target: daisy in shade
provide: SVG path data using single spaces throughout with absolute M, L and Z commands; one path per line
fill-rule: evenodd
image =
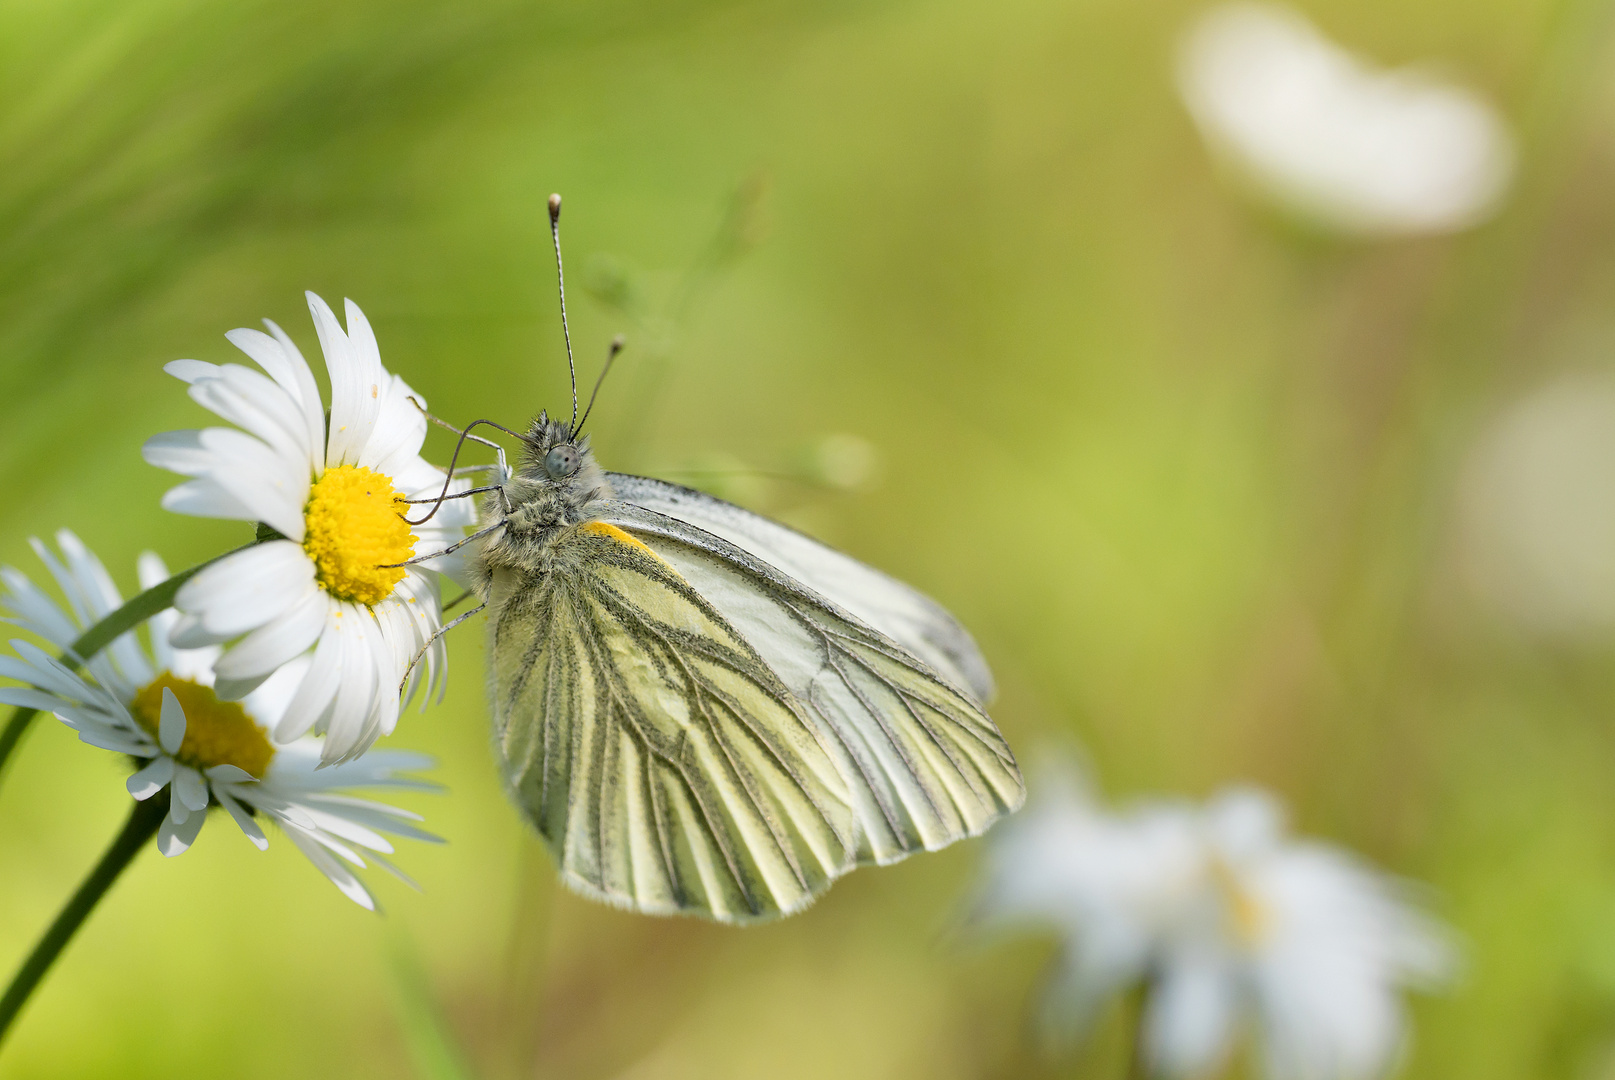
M 1226 791 L 1201 808 L 1178 801 L 1145 803 L 1122 815 L 1105 812 L 1068 782 L 994 841 L 981 912 L 993 921 L 1039 921 L 1059 929 L 1066 949 L 1047 1004 L 1049 1018 L 1080 1028 L 1113 993 L 1142 982 L 1147 990 L 1139 1044 L 1151 1074 L 1174 1078 L 1214 1075 L 1226 1062 L 1241 1030 L 1255 1030 L 1270 1080 L 1364 1080 L 1385 1074 L 1405 1042 L 1401 988 L 1432 985 L 1450 971 L 1452 955 L 1442 928 L 1407 902 L 1401 887 L 1337 848 L 1286 838 L 1280 806 L 1267 794 L 1247 788 Z
M 350 763 L 321 769 L 319 740 L 310 736 L 277 747 L 268 732 L 284 718 L 311 661 L 298 656 L 237 702 L 222 700 L 213 689 L 220 648 L 174 649 L 168 642 L 177 615 L 171 609 L 151 619 L 149 654 L 132 631 L 74 672 L 28 641 L 12 640 L 15 656 L 0 656 L 0 674 L 24 685 L 0 688 L 0 702 L 52 712 L 89 744 L 133 757 L 138 767 L 126 783 L 131 796 L 142 801 L 170 788 L 169 810 L 156 839 L 164 855 L 180 855 L 194 843 L 211 808 L 221 807 L 261 851 L 269 846 L 263 823 L 272 821 L 347 897 L 374 911 L 374 898 L 355 873 L 371 862 L 404 877 L 385 857 L 395 850 L 387 835 L 437 842 L 437 838 L 415 827 L 419 815 L 353 794 L 356 790 L 383 787 L 434 790 L 436 785 L 407 775 L 430 767 L 431 760 L 419 754 L 377 751 Z M 123 603 L 103 565 L 73 534 L 64 530 L 57 535 L 61 560 L 36 540 L 33 544 L 67 598 L 66 610 L 13 567 L 0 568 L 1 602 L 15 624 L 66 650 L 83 631 Z M 143 589 L 169 577 L 159 557 L 147 552 L 138 565 Z
M 357 305 L 346 302 L 346 331 L 322 298 L 308 294 L 332 389 L 328 418 L 310 368 L 286 333 L 266 319 L 267 332 L 237 328 L 225 336 L 263 370 L 180 359 L 164 369 L 189 384 L 191 398 L 236 426 L 155 435 L 144 447 L 146 461 L 193 478 L 166 493 L 162 505 L 177 512 L 257 522 L 263 542 L 213 563 L 184 585 L 174 601 L 181 614 L 172 642 L 182 649 L 229 643 L 214 668 L 220 697 L 238 700 L 290 660 L 312 649 L 312 657 L 273 736 L 287 742 L 311 731 L 325 735 L 324 762 L 350 761 L 395 727 L 400 705 L 398 689 L 407 669 L 412 693 L 420 670 L 409 666 L 423 648 L 429 695 L 444 666 L 440 601 L 435 571 L 455 569 L 442 558 L 407 567 L 401 563 L 443 549 L 462 537 L 475 512 L 467 498 L 447 501 L 423 524 L 410 524 L 407 500 L 435 497 L 444 489 L 444 473 L 418 456 L 426 431 L 423 399 L 382 366 L 374 333 Z M 455 481 L 449 492 L 466 491 L 467 481 Z

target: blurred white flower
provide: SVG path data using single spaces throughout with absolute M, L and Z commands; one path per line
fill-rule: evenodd
M 1057 928 L 1063 939 L 1062 959 L 1045 1004 L 1045 1019 L 1080 1033 L 1107 998 L 1140 981 L 1148 987 L 1140 1041 L 1151 1072 L 1168 1077 L 1208 1075 L 1225 1061 L 1242 1026 L 1254 1023 L 1272 1080 L 1355 1080 L 1383 1073 L 1403 1040 L 1399 987 L 1433 982 L 1447 972 L 1451 954 L 1438 927 L 1399 897 L 1395 885 L 1337 849 L 1285 839 L 1279 808 L 1269 796 L 1244 788 L 1223 793 L 1201 809 L 1182 802 L 1145 803 L 1124 814 L 1107 814 L 1071 781 L 1044 779 L 1049 791 L 992 837 L 980 911 L 991 922 L 1040 922 Z
M 1558 636 L 1606 632 L 1615 627 L 1615 377 L 1576 373 L 1558 378 L 1509 408 L 1479 440 L 1468 461 L 1460 494 L 1463 566 L 1471 585 L 1486 599 L 1530 629 Z
M 999 825 L 990 835 L 978 914 L 993 923 L 1049 925 L 1061 931 L 1063 954 L 1043 1001 L 1043 1020 L 1052 1034 L 1081 1036 L 1106 1000 L 1143 976 L 1179 911 L 1182 895 L 1200 872 L 1201 848 L 1189 808 L 1175 804 L 1149 804 L 1123 816 L 1101 811 L 1075 772 L 1044 768 L 1030 787 L 1037 796 L 1020 814 Z
M 300 656 L 262 682 L 239 703 L 221 700 L 212 689 L 219 648 L 171 649 L 167 638 L 176 614 L 169 609 L 150 620 L 151 653 L 145 652 L 133 630 L 84 664 L 86 675 L 77 674 L 26 640 L 11 641 L 17 656 L 0 656 L 0 675 L 25 684 L 0 688 L 0 702 L 54 713 L 86 743 L 133 757 L 141 767 L 126 782 L 132 797 L 143 801 L 170 787 L 169 812 L 157 835 L 158 848 L 168 857 L 183 853 L 195 841 L 211 806 L 222 807 L 260 851 L 269 844 L 261 822 L 273 820 L 326 877 L 355 902 L 373 911 L 374 899 L 349 866 L 363 870 L 367 858 L 408 881 L 384 856 L 395 850 L 384 834 L 437 842 L 437 838 L 416 828 L 417 814 L 349 794 L 356 789 L 383 787 L 434 790 L 436 785 L 404 775 L 431 767 L 429 757 L 401 752 L 375 752 L 351 763 L 320 769 L 320 741 L 310 736 L 280 747 L 270 741 L 267 730 L 282 718 L 310 661 Z M 32 542 L 69 602 L 66 612 L 14 567 L 0 568 L 5 590 L 0 602 L 14 623 L 66 651 L 85 629 L 122 605 L 122 598 L 100 561 L 68 530 L 57 535 L 62 562 L 36 540 Z M 148 588 L 169 577 L 160 559 L 148 552 L 140 561 L 141 587 Z
M 1512 138 L 1496 112 L 1475 93 L 1416 70 L 1378 71 L 1326 39 L 1299 14 L 1277 5 L 1238 3 L 1213 9 L 1189 31 L 1181 51 L 1177 80 L 1188 109 L 1207 140 L 1272 196 L 1292 210 L 1348 232 L 1379 235 L 1448 232 L 1477 224 L 1493 212 L 1512 177 L 1514 154 Z
M 313 648 L 312 660 L 274 737 L 287 742 L 311 730 L 325 734 L 324 761 L 348 761 L 394 729 L 400 708 L 398 688 L 411 661 L 442 626 L 437 580 L 421 566 L 397 566 L 416 555 L 442 550 L 461 537 L 475 513 L 467 498 L 445 502 L 424 525 L 405 522 L 405 499 L 439 495 L 445 474 L 419 457 L 427 423 L 412 389 L 382 366 L 374 333 L 360 309 L 348 300 L 346 333 L 323 299 L 307 294 L 332 385 L 332 401 L 328 419 L 311 371 L 291 339 L 266 319 L 271 334 L 249 329 L 232 330 L 226 337 L 268 373 L 189 360 L 173 361 L 164 369 L 189 384 L 192 399 L 240 427 L 163 433 L 148 440 L 143 451 L 149 463 L 195 478 L 167 492 L 162 505 L 177 512 L 260 522 L 279 536 L 211 564 L 183 586 L 174 602 L 184 617 L 175 628 L 174 645 L 191 648 L 233 641 L 216 665 L 221 696 L 239 698 L 291 659 Z M 440 638 L 426 655 L 428 694 L 446 659 Z M 469 487 L 462 479 L 450 491 Z

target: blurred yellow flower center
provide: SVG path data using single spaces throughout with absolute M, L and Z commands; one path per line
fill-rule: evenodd
M 318 581 L 325 590 L 338 598 L 373 606 L 389 596 L 406 574 L 402 566 L 389 566 L 412 557 L 416 538 L 403 516 L 408 506 L 387 477 L 366 467 L 343 465 L 330 468 L 314 483 L 305 512 L 305 550 L 314 562 Z
M 222 764 L 233 764 L 261 780 L 275 755 L 274 748 L 263 731 L 237 702 L 221 701 L 210 687 L 165 672 L 137 693 L 129 708 L 137 722 L 155 738 L 159 737 L 163 688 L 172 690 L 186 717 L 186 728 L 181 747 L 174 757 L 182 764 L 201 770 Z
M 1231 868 L 1220 858 L 1214 857 L 1211 864 L 1211 875 L 1223 896 L 1230 934 L 1239 945 L 1249 948 L 1260 944 L 1267 934 L 1271 924 L 1271 916 L 1268 908 L 1241 883 Z

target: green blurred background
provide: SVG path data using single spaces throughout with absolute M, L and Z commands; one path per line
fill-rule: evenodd
M 605 464 L 699 482 L 806 529 L 936 595 L 973 629 L 1001 680 L 995 716 L 1025 761 L 1066 740 L 1082 744 L 1108 793 L 1206 792 L 1237 778 L 1269 785 L 1291 802 L 1297 825 L 1419 881 L 1466 942 L 1466 970 L 1449 993 L 1418 1001 L 1408 1077 L 1604 1077 L 1615 1053 L 1615 634 L 1532 632 L 1465 584 L 1458 493 L 1473 447 L 1510 403 L 1561 373 L 1615 368 L 1615 56 L 1609 0 L 1309 0 L 1303 7 L 1334 38 L 1391 65 L 1432 58 L 1495 101 L 1520 135 L 1520 174 L 1501 215 L 1459 238 L 1344 243 L 1264 211 L 1214 166 L 1172 87 L 1174 43 L 1197 7 L 1174 0 L 819 0 L 505 3 L 13 0 L 0 20 L 0 557 L 35 574 L 24 537 L 71 526 L 131 585 L 140 548 L 185 566 L 243 540 L 243 526 L 165 516 L 157 501 L 172 479 L 139 461 L 145 436 L 205 420 L 159 366 L 174 358 L 236 359 L 222 333 L 271 315 L 317 356 L 301 290 L 362 304 L 387 361 L 448 417 L 518 423 L 566 394 L 542 197 L 563 191 L 573 333 L 586 379 L 619 329 L 631 339 L 591 424 Z M 182 859 L 144 855 L 72 946 L 0 1054 L 0 1077 L 1033 1077 L 1118 1075 L 1122 1033 L 1114 1016 L 1085 1048 L 1043 1056 L 1025 1018 L 1052 940 L 964 941 L 951 931 L 980 843 L 849 876 L 803 916 L 747 931 L 627 916 L 559 891 L 547 857 L 502 801 L 487 740 L 478 626 L 456 631 L 447 704 L 407 716 L 391 743 L 437 754 L 449 794 L 408 799 L 450 843 L 399 851 L 424 893 L 379 880 L 383 918 L 349 905 L 282 839 L 261 855 L 218 819 Z M 127 803 L 121 761 L 40 722 L 0 788 L 0 967 L 9 972 L 117 828 Z

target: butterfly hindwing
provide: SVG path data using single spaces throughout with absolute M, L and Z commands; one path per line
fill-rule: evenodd
M 899 643 L 754 555 L 704 530 L 637 505 L 619 504 L 603 516 L 639 539 L 679 572 L 753 647 L 816 722 L 844 777 L 860 824 L 859 859 L 884 863 L 984 831 L 994 820 L 1018 807 L 1024 799 L 1023 781 L 1007 744 L 973 697 Z
M 855 827 L 844 780 L 802 705 L 736 629 L 663 559 L 622 531 L 599 522 L 577 527 L 558 543 L 552 564 L 544 571 L 503 568 L 491 580 L 495 741 L 513 795 L 550 846 L 568 883 L 589 895 L 644 912 L 705 914 L 723 921 L 744 921 L 797 911 L 850 866 Z

